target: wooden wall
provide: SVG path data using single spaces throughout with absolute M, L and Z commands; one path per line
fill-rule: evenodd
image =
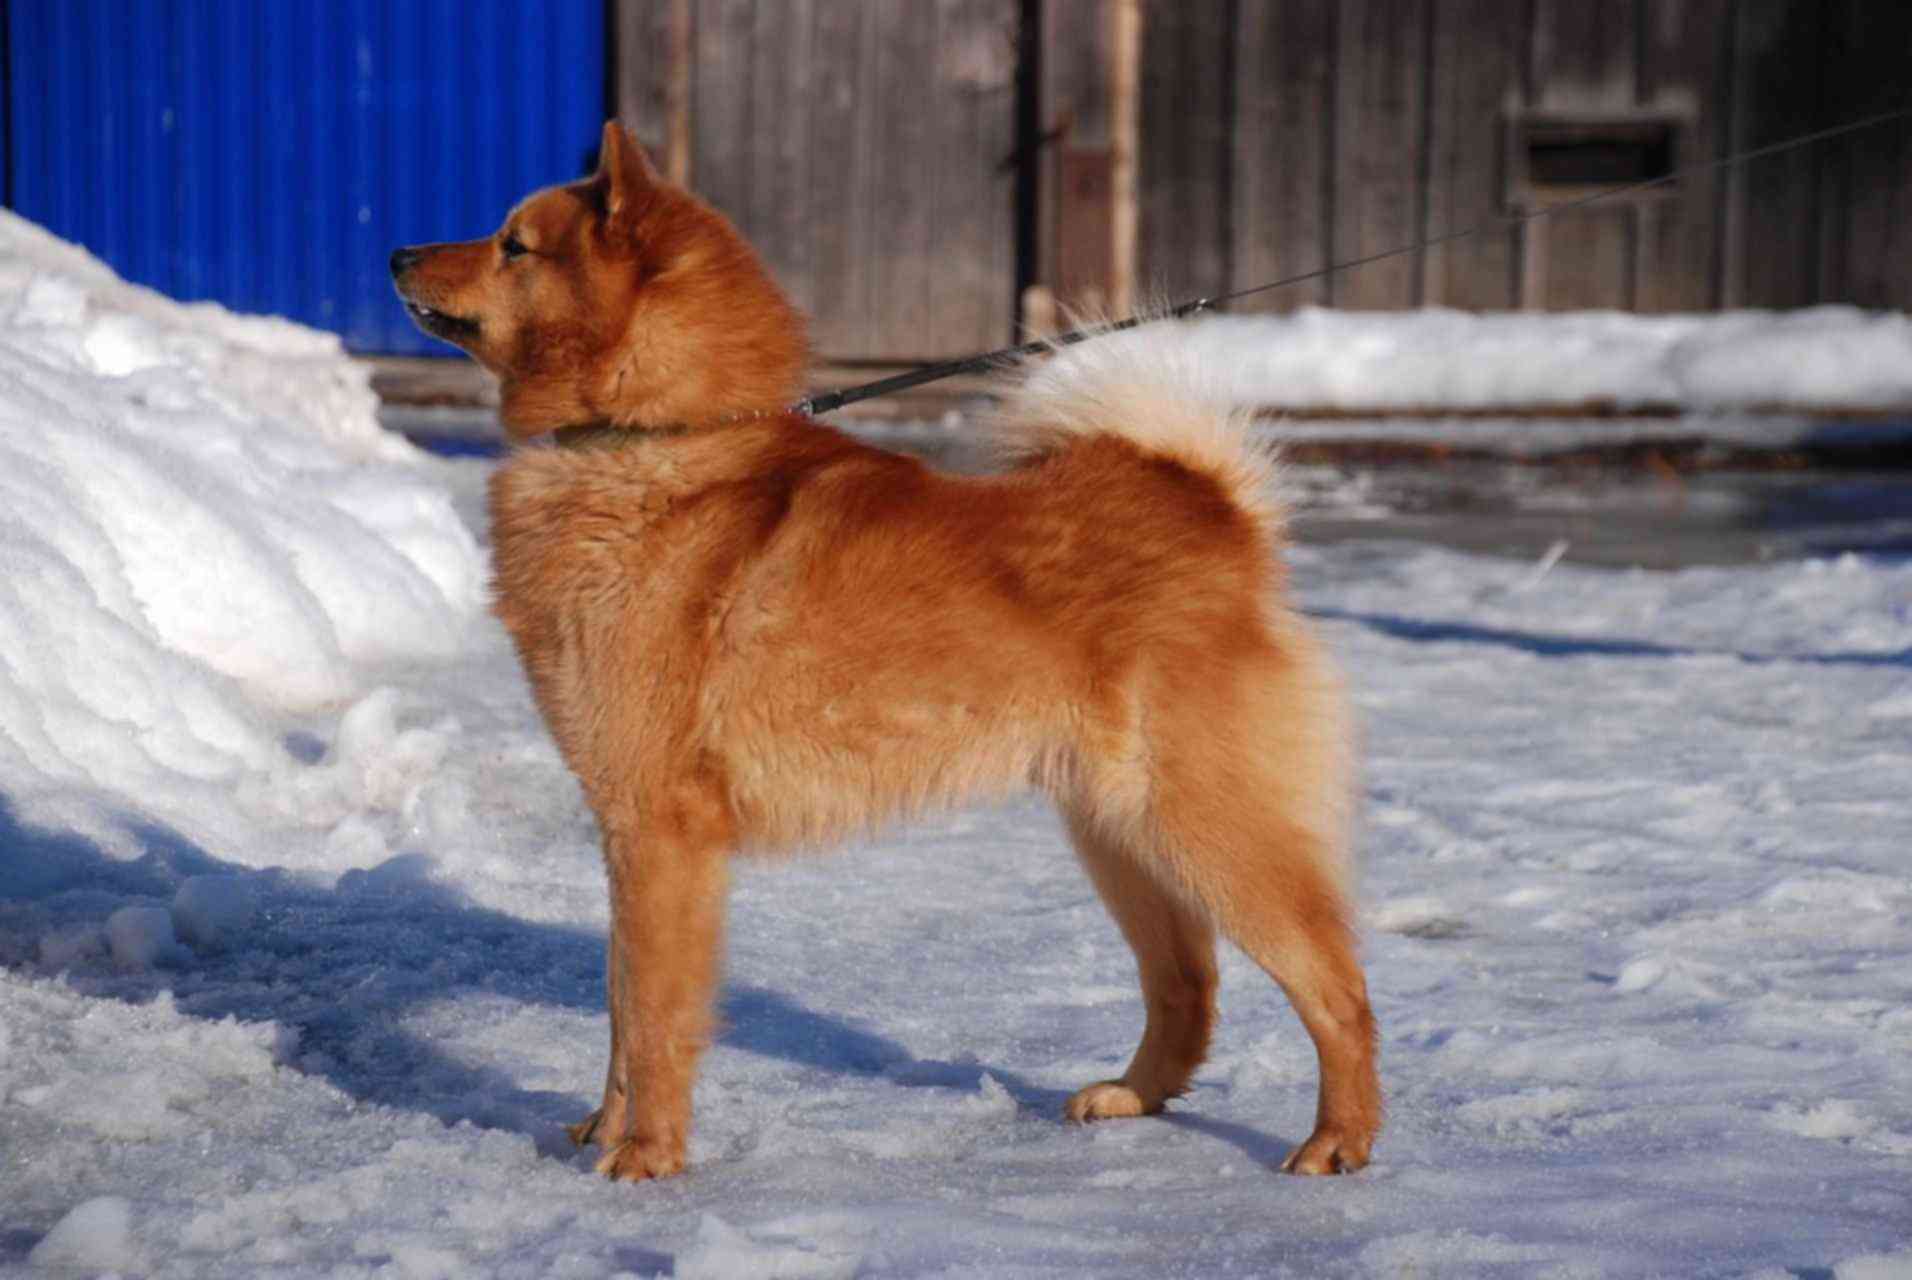
M 1485 232 L 1242 302 L 1240 309 L 1286 309 L 1309 303 L 1360 308 L 1615 308 L 1654 311 L 1849 302 L 1878 307 L 1912 308 L 1912 128 L 1904 120 L 1826 145 L 1680 180 L 1671 187 L 1514 227 L 1495 220 L 1581 192 L 1521 189 L 1519 125 L 1666 130 L 1677 168 L 1912 103 L 1903 68 L 1912 62 L 1912 5 L 1902 0 L 1209 0 L 1198 5 L 1152 0 L 1146 11 L 1140 276 L 1171 297 L 1228 291 L 1488 223 Z
M 664 151 L 674 130 L 687 134 L 690 185 L 741 225 L 796 302 L 813 317 L 813 343 L 828 358 L 912 360 L 967 354 L 1011 341 L 1015 311 L 1015 171 L 1003 166 L 1015 150 L 1017 0 L 685 0 L 627 3 L 612 11 L 619 54 L 619 113 L 643 140 Z M 671 91 L 673 43 L 689 53 L 676 96 Z
M 1817 147 L 1683 178 L 1668 188 L 1515 226 L 1505 217 L 1579 194 L 1583 188 L 1528 180 L 1529 139 L 1629 130 L 1662 139 L 1665 163 L 1688 166 L 1912 102 L 1912 0 L 1141 0 L 1140 53 L 1123 63 L 1117 0 L 617 0 L 612 10 L 618 111 L 674 170 L 741 224 L 815 323 L 816 347 L 826 358 L 907 361 L 970 353 L 1014 339 L 1020 282 L 1045 284 L 1065 305 L 1124 296 L 1132 279 L 1145 299 L 1218 294 L 1484 225 L 1485 231 L 1237 303 L 1240 311 L 1300 306 L 1681 310 L 1842 302 L 1912 310 L 1912 127 L 1902 121 Z M 1041 99 L 1018 128 L 1019 76 Z M 1140 134 L 1125 133 L 1124 86 L 1132 86 Z M 1018 165 L 1035 192 L 1017 202 Z

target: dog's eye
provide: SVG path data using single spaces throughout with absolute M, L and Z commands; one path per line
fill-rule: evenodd
M 506 236 L 501 245 L 502 252 L 507 260 L 515 259 L 527 253 L 529 249 L 513 234 Z

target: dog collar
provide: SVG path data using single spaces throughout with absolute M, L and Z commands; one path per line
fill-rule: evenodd
M 623 427 L 604 422 L 573 425 L 559 428 L 550 433 L 557 447 L 568 450 L 609 448 L 634 444 L 646 439 L 676 437 L 743 422 L 790 416 L 792 412 L 788 407 L 734 413 L 696 423 L 675 423 L 657 427 Z

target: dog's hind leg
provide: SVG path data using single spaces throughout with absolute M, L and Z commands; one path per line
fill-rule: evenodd
M 1338 695 L 1304 639 L 1296 638 L 1279 651 L 1260 654 L 1225 678 L 1191 679 L 1158 708 L 1157 776 L 1151 798 L 1152 825 L 1171 873 L 1208 907 L 1221 930 L 1282 987 L 1315 1045 L 1321 1073 L 1315 1131 L 1284 1161 L 1284 1170 L 1310 1174 L 1348 1172 L 1365 1166 L 1383 1117 L 1376 1067 L 1376 1028 L 1354 944 L 1344 867 L 1347 746 Z
M 604 1101 L 592 1133 L 604 1150 L 596 1170 L 615 1179 L 637 1180 L 674 1174 L 684 1167 L 691 1120 L 691 1099 L 696 1065 L 709 1039 L 718 970 L 729 847 L 726 824 L 711 815 L 721 806 L 687 794 L 657 806 L 641 829 L 632 812 L 600 813 L 611 889 L 613 971 L 609 984 L 613 1029 L 613 1053 Z
M 1362 973 L 1338 895 L 1300 874 L 1272 894 L 1255 885 L 1245 885 L 1220 914 L 1225 932 L 1281 986 L 1315 1044 L 1320 1072 L 1317 1112 L 1313 1133 L 1283 1161 L 1284 1171 L 1307 1174 L 1352 1172 L 1366 1165 L 1382 1121 L 1382 1104 L 1375 1064 L 1376 1029 Z M 1313 837 L 1277 828 L 1270 831 L 1269 842 L 1289 856 Z
M 1215 1017 L 1217 979 L 1214 932 L 1203 914 L 1172 894 L 1123 846 L 1123 842 L 1082 812 L 1067 812 L 1073 841 L 1083 865 L 1135 953 L 1146 1009 L 1145 1031 L 1132 1061 L 1120 1079 L 1093 1083 L 1074 1094 L 1066 1105 L 1066 1118 L 1079 1122 L 1157 1113 L 1168 1098 L 1178 1096 L 1205 1057 Z

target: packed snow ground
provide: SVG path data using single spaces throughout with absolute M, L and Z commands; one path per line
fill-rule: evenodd
M 1905 780 L 1912 775 L 1912 562 L 1873 556 L 1661 574 L 1494 560 L 1376 541 L 1295 550 L 1297 587 L 1349 671 L 1366 734 L 1365 935 L 1392 1118 L 1371 1169 L 1351 1179 L 1296 1180 L 1271 1171 L 1313 1118 L 1314 1058 L 1273 985 L 1230 952 L 1215 1055 L 1168 1117 L 1073 1130 L 1057 1118 L 1069 1090 L 1121 1070 L 1141 1023 L 1130 959 L 1047 814 L 1033 802 L 950 815 L 832 858 L 741 869 L 732 903 L 725 1031 L 705 1062 L 690 1175 L 658 1186 L 607 1185 L 560 1131 L 592 1106 L 602 1077 L 604 896 L 591 821 L 536 718 L 502 632 L 482 612 L 481 461 L 433 461 L 378 433 L 363 379 L 325 338 L 133 291 L 75 252 L 0 214 L 0 1092 L 0 1273 L 171 1276 L 1837 1276 L 1912 1276 L 1912 905 Z

